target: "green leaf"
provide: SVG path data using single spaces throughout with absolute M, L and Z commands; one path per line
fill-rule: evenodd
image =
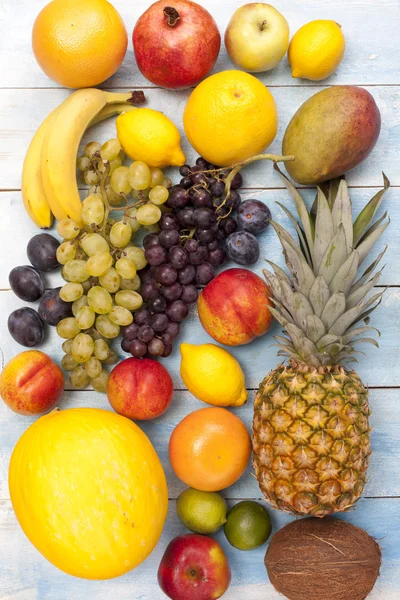
M 296 220 L 289 210 L 285 206 L 279 202 L 275 202 L 285 213 L 291 221 L 297 232 L 301 245 L 304 250 L 303 254 L 312 269 L 312 260 L 309 252 L 308 245 L 305 239 L 303 232 L 299 226 Z
M 364 284 L 377 266 L 384 255 L 386 251 L 388 246 L 386 246 L 383 251 L 382 251 L 371 265 L 366 269 L 361 277 L 355 282 L 350 290 L 350 294 L 351 294 Z
M 323 350 L 328 346 L 334 343 L 340 343 L 340 339 L 337 335 L 329 334 L 330 333 L 326 334 L 318 340 L 316 344 L 319 351 Z
M 352 308 L 341 315 L 329 329 L 329 333 L 337 335 L 342 336 L 348 328 L 352 325 L 362 312 L 364 305 L 359 305 Z
M 316 218 L 314 242 L 313 257 L 312 255 L 314 272 L 317 275 L 323 258 L 330 243 L 334 237 L 335 232 L 331 212 L 326 198 L 322 191 L 318 187 L 317 213 Z
M 347 252 L 349 256 L 353 248 L 353 234 L 352 211 L 352 205 L 348 188 L 346 181 L 344 179 L 340 180 L 337 196 L 332 209 L 332 219 L 335 232 L 341 223 L 344 227 L 346 240 Z
M 380 278 L 382 273 L 383 268 L 371 279 L 367 283 L 360 287 L 352 293 L 347 297 L 346 307 L 350 308 L 358 304 L 362 300 L 364 299 L 369 292 L 378 282 Z
M 307 297 L 314 282 L 315 278 L 311 269 L 302 254 L 299 255 L 292 247 L 283 240 L 281 240 L 282 246 L 283 246 L 286 263 L 293 275 L 294 279 L 294 283 Z
M 289 278 L 285 272 L 277 265 L 271 261 L 266 259 L 264 260 L 271 266 L 274 271 L 275 275 L 279 277 L 281 279 L 286 279 L 289 285 L 291 282 Z
M 312 342 L 316 343 L 326 332 L 324 324 L 320 318 L 314 314 L 307 316 L 306 321 L 306 332 L 307 336 Z
M 330 297 L 330 292 L 329 288 L 327 284 L 322 276 L 318 276 L 315 280 L 311 288 L 309 295 L 309 299 L 313 307 L 315 313 L 319 318 L 323 310 Z
M 344 340 L 346 344 L 357 338 L 358 336 L 363 334 L 367 332 L 368 331 L 373 331 L 377 332 L 379 338 L 381 336 L 380 332 L 376 328 L 369 326 L 363 326 L 365 327 L 361 327 L 353 328 L 347 331 L 347 332 L 344 336 Z
M 314 236 L 313 225 L 311 220 L 306 206 L 303 199 L 292 183 L 290 181 L 281 171 L 276 163 L 274 163 L 274 168 L 284 182 L 289 192 L 296 207 L 306 238 L 310 252 L 311 254 L 313 250 L 313 240 Z
M 308 299 L 300 292 L 295 292 L 293 295 L 293 315 L 296 325 L 305 331 L 306 325 L 307 316 L 313 314 L 313 309 Z
M 319 267 L 318 275 L 322 275 L 327 283 L 329 284 L 340 267 L 345 261 L 347 257 L 345 234 L 343 226 L 341 224 L 338 230 L 329 244 Z
M 330 328 L 345 311 L 346 305 L 346 301 L 345 296 L 343 292 L 338 292 L 333 294 L 327 302 L 321 315 L 321 319 L 325 325 L 327 330 L 331 329 Z
M 270 219 L 270 223 L 276 232 L 281 243 L 281 245 L 283 240 L 292 247 L 298 254 L 302 255 L 300 247 L 293 238 L 281 225 L 274 221 Z
M 353 346 L 354 345 L 362 343 L 367 343 L 373 345 L 378 348 L 379 348 L 379 344 L 375 339 L 371 338 L 359 338 L 352 341 Z
M 359 264 L 359 256 L 358 251 L 354 250 L 347 259 L 338 270 L 332 279 L 329 286 L 330 291 L 332 294 L 336 292 L 341 291 L 347 295 L 356 277 Z
M 353 226 L 353 235 L 354 245 L 356 246 L 367 229 L 380 205 L 385 193 L 390 186 L 390 182 L 384 173 L 382 173 L 384 182 L 384 188 L 378 192 L 368 203 L 360 213 L 356 219 Z

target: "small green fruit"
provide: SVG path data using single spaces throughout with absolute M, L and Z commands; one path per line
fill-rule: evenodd
M 226 522 L 227 506 L 225 499 L 219 493 L 200 491 L 192 488 L 188 488 L 181 493 L 177 500 L 177 514 L 182 523 L 190 530 L 195 533 L 206 535 L 212 534 L 219 530 L 222 525 Z
M 252 550 L 264 544 L 271 534 L 271 522 L 270 517 L 266 509 L 260 504 L 254 501 L 241 501 L 229 510 L 224 528 L 224 532 L 230 544 L 236 548 L 242 550 Z

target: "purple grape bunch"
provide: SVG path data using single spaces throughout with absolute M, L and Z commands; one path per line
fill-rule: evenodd
M 270 215 L 267 208 L 256 200 L 242 202 L 238 190 L 243 184 L 240 172 L 233 177 L 229 197 L 225 196 L 225 180 L 231 170 L 222 170 L 199 157 L 194 166 L 185 165 L 180 168 L 181 182 L 169 189 L 169 197 L 165 205 L 170 210 L 162 215 L 159 224 L 160 232 L 146 234 L 143 244 L 148 265 L 140 274 L 142 283 L 139 291 L 146 305 L 136 312 L 132 324 L 122 329 L 122 349 L 136 357 L 167 357 L 171 353 L 173 342 L 180 329 L 180 324 L 188 314 L 189 308 L 198 298 L 198 287 L 206 285 L 214 278 L 217 268 L 222 266 L 228 258 L 240 264 L 253 264 L 259 257 L 258 242 L 252 233 L 259 233 L 267 227 Z M 240 210 L 247 202 L 247 210 Z M 238 212 L 237 220 L 233 215 Z

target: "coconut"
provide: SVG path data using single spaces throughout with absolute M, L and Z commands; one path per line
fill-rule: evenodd
M 291 600 L 364 600 L 373 588 L 379 573 L 381 562 L 381 551 L 376 541 L 360 528 L 338 519 L 327 517 L 323 519 L 309 518 L 292 522 L 281 529 L 273 536 L 265 556 L 265 565 L 271 582 L 276 590 Z

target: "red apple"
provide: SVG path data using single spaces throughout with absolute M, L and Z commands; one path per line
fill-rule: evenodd
M 41 415 L 54 408 L 64 389 L 64 377 L 60 368 L 45 353 L 35 350 L 31 350 L 20 353 L 8 362 L 0 376 L 0 394 L 4 401 L 14 412 L 24 415 Z
M 221 597 L 229 587 L 231 576 L 230 568 L 227 558 L 218 542 L 210 537 L 194 534 L 186 534 L 175 538 L 169 544 L 162 558 L 158 571 L 158 583 L 165 594 L 172 600 L 215 600 Z
M 166 411 L 171 402 L 173 394 L 173 383 L 168 371 L 157 361 L 149 359 L 128 358 L 119 363 L 112 371 L 108 380 L 107 391 L 108 400 L 115 411 L 124 416 L 136 420 L 145 420 L 157 417 Z
M 270 293 L 265 281 L 247 269 L 233 268 L 224 271 L 212 280 L 202 291 L 198 300 L 198 310 L 200 321 L 208 334 L 220 343 L 231 346 L 246 344 L 250 342 L 255 338 L 266 333 L 272 323 L 272 315 L 269 309 L 270 303 L 269 298 Z
M 189 0 L 160 0 L 149 7 L 138 20 L 133 31 L 133 45 L 138 67 L 144 76 L 155 85 L 170 89 L 180 89 L 194 86 L 209 73 L 216 61 L 220 49 L 221 37 L 214 19 L 205 8 L 196 3 Z

